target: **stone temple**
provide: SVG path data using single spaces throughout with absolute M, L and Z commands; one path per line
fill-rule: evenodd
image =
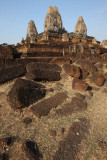
M 89 38 L 87 35 L 87 28 L 84 21 L 82 16 L 79 17 L 76 25 L 75 30 L 74 32 L 68 33 L 67 32 L 63 26 L 63 24 L 61 16 L 57 7 L 56 6 L 54 7 L 50 6 L 47 11 L 46 18 L 45 16 L 44 28 L 44 32 L 39 34 L 38 34 L 34 21 L 31 20 L 29 23 L 28 27 L 27 32 L 26 40 L 30 42 L 31 43 L 35 43 L 37 41 L 39 42 L 43 40 L 49 40 L 50 37 L 54 37 L 54 39 L 63 39 L 60 41 L 68 41 L 73 38 L 84 38 L 88 37 Z M 89 37 L 92 39 L 94 39 L 94 37 Z
M 87 29 L 86 25 L 82 16 L 79 17 L 75 27 L 75 31 L 73 32 L 67 32 L 63 25 L 62 19 L 59 11 L 57 7 L 54 7 L 50 6 L 47 11 L 47 12 L 44 23 L 44 32 L 38 34 L 34 21 L 31 20 L 28 25 L 26 40 L 21 42 L 21 46 L 20 43 L 17 49 L 16 49 L 18 53 L 21 53 L 21 57 L 33 58 L 40 57 L 59 57 L 63 58 L 65 56 L 69 57 L 70 56 L 73 54 L 74 57 L 76 57 L 76 54 L 81 53 L 82 58 L 83 57 L 93 56 L 99 53 L 100 51 L 100 42 L 95 39 L 95 37 L 89 36 L 87 34 Z M 103 49 L 102 52 L 105 52 Z
M 107 124 L 106 112 L 107 108 L 107 48 L 102 47 L 107 45 L 107 41 L 103 41 L 102 45 L 93 37 L 87 35 L 87 29 L 82 17 L 80 16 L 76 25 L 75 32 L 68 33 L 63 27 L 61 17 L 57 7 L 49 7 L 45 20 L 44 27 L 44 32 L 38 34 L 34 21 L 30 21 L 28 26 L 26 40 L 23 39 L 21 42 L 16 45 L 11 45 L 1 44 L 0 49 L 0 116 L 0 160 L 53 160 L 77 160 L 86 159 L 87 151 L 83 155 L 81 144 L 86 138 L 90 139 L 97 136 L 96 140 L 92 139 L 92 146 L 94 140 L 97 149 L 96 154 L 100 149 L 101 157 L 97 154 L 95 158 L 93 154 L 89 155 L 89 159 L 97 159 L 97 157 L 104 160 L 106 156 L 107 141 L 106 140 L 106 129 L 104 135 L 104 128 L 101 133 L 102 122 L 104 122 L 103 129 Z M 94 131 L 93 133 L 93 127 L 97 130 L 98 134 Z M 84 143 L 82 148 L 86 148 L 86 144 Z M 92 122 L 96 120 L 94 127 Z M 100 114 L 100 109 L 103 114 Z M 103 135 L 102 138 L 98 135 Z M 88 117 L 87 115 L 93 115 Z M 20 128 L 20 134 L 18 133 Z M 76 120 L 74 121 L 74 116 Z
M 26 40 L 22 40 L 20 44 L 19 42 L 14 49 L 12 48 L 8 48 L 10 55 L 7 55 L 7 51 L 6 53 L 7 48 L 5 47 L 1 49 L 1 52 L 2 58 L 6 57 L 8 58 L 9 56 L 12 57 L 12 52 L 16 52 L 14 54 L 15 59 L 16 57 L 20 57 L 24 59 L 20 61 L 39 61 L 45 60 L 49 62 L 52 60 L 53 63 L 54 59 L 56 61 L 60 59 L 65 61 L 65 57 L 70 63 L 70 60 L 74 61 L 77 57 L 82 58 L 94 57 L 101 53 L 105 58 L 107 54 L 103 55 L 103 53 L 107 53 L 106 48 L 106 44 L 107 44 L 105 40 L 100 46 L 100 42 L 95 39 L 97 38 L 87 35 L 87 28 L 82 16 L 79 17 L 75 27 L 75 31 L 73 32 L 67 32 L 63 25 L 62 19 L 59 11 L 57 7 L 49 7 L 47 11 L 47 12 L 44 23 L 44 31 L 40 33 L 37 32 L 37 29 L 33 20 L 30 21 L 28 25 L 27 31 Z

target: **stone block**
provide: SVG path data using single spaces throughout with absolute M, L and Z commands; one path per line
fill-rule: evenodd
M 79 60 L 75 63 L 77 64 L 86 69 L 87 69 L 87 71 L 91 73 L 95 72 L 96 68 L 94 65 L 94 61 L 93 61 L 89 59 L 83 59 Z
M 0 70 L 0 83 L 4 83 L 5 82 L 13 79 L 21 76 L 25 75 L 26 71 L 25 67 L 22 65 L 15 65 L 17 66 L 8 67 L 10 68 L 5 68 Z
M 55 72 L 46 70 L 36 69 L 32 69 L 32 71 L 27 73 L 26 76 L 25 74 L 26 79 L 40 81 L 59 81 L 61 79 L 60 74 L 59 72 Z
M 59 92 L 57 93 L 53 96 L 40 102 L 40 103 L 35 104 L 37 105 L 32 106 L 31 110 L 33 114 L 39 118 L 42 116 L 46 116 L 50 113 L 51 109 L 56 108 L 57 108 L 58 105 L 61 105 L 61 102 L 62 104 L 67 97 L 66 94 L 62 92 Z
M 68 64 L 65 64 L 63 67 L 65 71 L 68 75 L 72 77 L 79 78 L 81 73 L 80 72 L 80 68 L 76 66 Z
M 76 78 L 74 78 L 72 84 L 72 89 L 82 91 L 86 91 L 87 90 L 89 85 L 84 81 L 82 80 L 80 80 Z
M 59 57 L 63 56 L 63 52 L 49 52 L 43 51 L 45 52 L 31 52 L 27 53 L 27 57 Z
M 39 160 L 42 156 L 39 151 L 39 149 L 36 143 L 30 140 L 25 140 L 27 141 L 23 143 L 22 146 L 22 152 L 23 150 L 25 154 L 28 159 L 29 160 Z
M 88 72 L 86 68 L 81 68 L 81 78 L 83 79 L 87 78 L 89 73 Z
M 27 58 L 23 59 L 19 58 L 20 59 L 16 59 L 17 63 L 17 64 L 21 64 L 26 66 L 27 64 L 33 62 L 37 62 L 37 59 Z
M 75 93 L 75 96 L 80 99 L 84 100 L 85 98 L 85 96 L 83 94 L 79 93 Z
M 105 79 L 102 74 L 96 73 L 94 73 L 91 78 L 91 81 L 96 84 L 96 85 L 100 87 L 101 86 L 104 84 Z
M 61 67 L 56 64 L 40 63 L 33 62 L 28 64 L 27 63 L 26 68 L 27 72 L 32 72 L 32 69 L 38 70 L 42 70 L 40 69 L 44 70 L 57 72 L 61 72 L 62 71 Z
M 69 57 L 61 57 L 59 58 L 54 58 L 52 62 L 59 65 L 68 64 L 70 64 L 70 60 L 71 61 Z
M 3 153 L 1 154 L 0 152 L 0 160 L 8 160 L 9 157 L 8 154 Z
M 68 134 L 66 136 L 63 140 L 59 142 L 58 149 L 53 157 L 53 160 L 72 160 L 77 159 L 78 152 L 80 145 L 82 141 L 87 135 L 89 131 L 88 132 L 89 128 L 89 123 L 87 119 L 85 118 L 80 118 L 79 117 L 78 122 L 74 122 L 69 129 Z
M 13 109 L 18 109 L 22 108 L 27 107 L 33 103 L 38 101 L 40 99 L 44 97 L 46 93 L 46 91 L 43 85 L 41 85 L 38 83 L 31 81 L 23 79 L 17 79 L 17 80 L 14 84 L 8 95 L 10 104 Z
M 7 68 L 13 66 L 17 65 L 17 61 L 14 59 L 5 59 L 5 65 Z
M 76 97 L 73 97 L 71 102 L 69 102 L 66 104 L 60 109 L 59 109 L 56 111 L 56 115 L 61 116 L 66 116 L 71 115 L 76 112 L 85 110 L 87 108 L 87 104 L 83 101 L 83 99 L 79 97 L 80 98 Z

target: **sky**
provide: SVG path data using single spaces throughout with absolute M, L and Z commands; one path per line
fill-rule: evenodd
M 5 43 L 11 44 L 15 44 L 21 42 L 22 38 L 22 36 L 25 40 L 27 31 L 28 23 L 32 19 L 35 23 L 38 33 L 40 33 L 44 31 L 44 23 L 47 10 L 49 6 L 57 6 L 61 15 L 63 23 L 63 27 L 69 32 L 74 32 L 75 26 L 77 22 L 79 16 L 83 16 L 83 18 L 87 27 L 87 34 L 94 37 L 99 41 L 101 41 L 107 39 L 107 0 L 0 0 L 0 44 Z

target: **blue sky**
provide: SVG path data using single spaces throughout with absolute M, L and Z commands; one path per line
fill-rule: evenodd
M 63 25 L 68 32 L 74 32 L 74 30 L 77 20 L 79 16 L 83 16 L 85 23 L 87 27 L 88 35 L 90 36 L 94 36 L 97 40 L 101 41 L 105 39 L 107 39 L 107 0 L 0 0 L 0 44 L 2 43 L 15 44 L 21 41 L 22 37 L 25 39 L 29 20 L 34 20 L 36 26 L 39 33 L 44 31 L 44 22 L 48 7 L 51 6 L 57 6 L 61 15 L 63 23 Z

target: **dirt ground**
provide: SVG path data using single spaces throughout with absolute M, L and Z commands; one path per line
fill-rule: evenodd
M 26 160 L 28 159 L 22 149 L 22 143 L 29 139 L 36 142 L 38 146 L 39 150 L 42 155 L 41 160 L 52 160 L 58 149 L 59 143 L 68 136 L 69 129 L 74 123 L 79 121 L 79 118 L 85 118 L 89 121 L 88 126 L 89 124 L 88 134 L 82 138 L 81 142 L 78 146 L 78 151 L 76 156 L 70 160 L 107 160 L 107 93 L 103 93 L 102 91 L 105 86 L 102 87 L 97 90 L 92 90 L 93 96 L 89 96 L 88 91 L 84 92 L 80 92 L 84 95 L 86 95 L 85 101 L 87 102 L 87 108 L 86 110 L 73 113 L 70 115 L 61 116 L 57 116 L 55 113 L 59 108 L 63 108 L 64 104 L 68 103 L 74 96 L 77 91 L 72 90 L 72 78 L 63 74 L 62 77 L 64 78 L 58 82 L 47 82 L 42 84 L 46 86 L 47 92 L 45 99 L 51 96 L 60 91 L 63 91 L 68 97 L 62 104 L 55 109 L 52 109 L 49 115 L 44 117 L 38 118 L 34 116 L 31 110 L 32 105 L 26 108 L 19 110 L 14 111 L 9 104 L 8 98 L 8 94 L 13 85 L 16 80 L 15 79 L 0 86 L 0 139 L 11 136 L 17 137 L 15 141 L 10 147 L 5 150 L 1 149 L 0 152 L 9 154 L 9 160 Z M 26 123 L 25 118 L 29 118 L 32 120 L 28 123 Z M 51 87 L 55 90 L 50 90 Z M 65 160 L 64 158 L 59 160 Z

